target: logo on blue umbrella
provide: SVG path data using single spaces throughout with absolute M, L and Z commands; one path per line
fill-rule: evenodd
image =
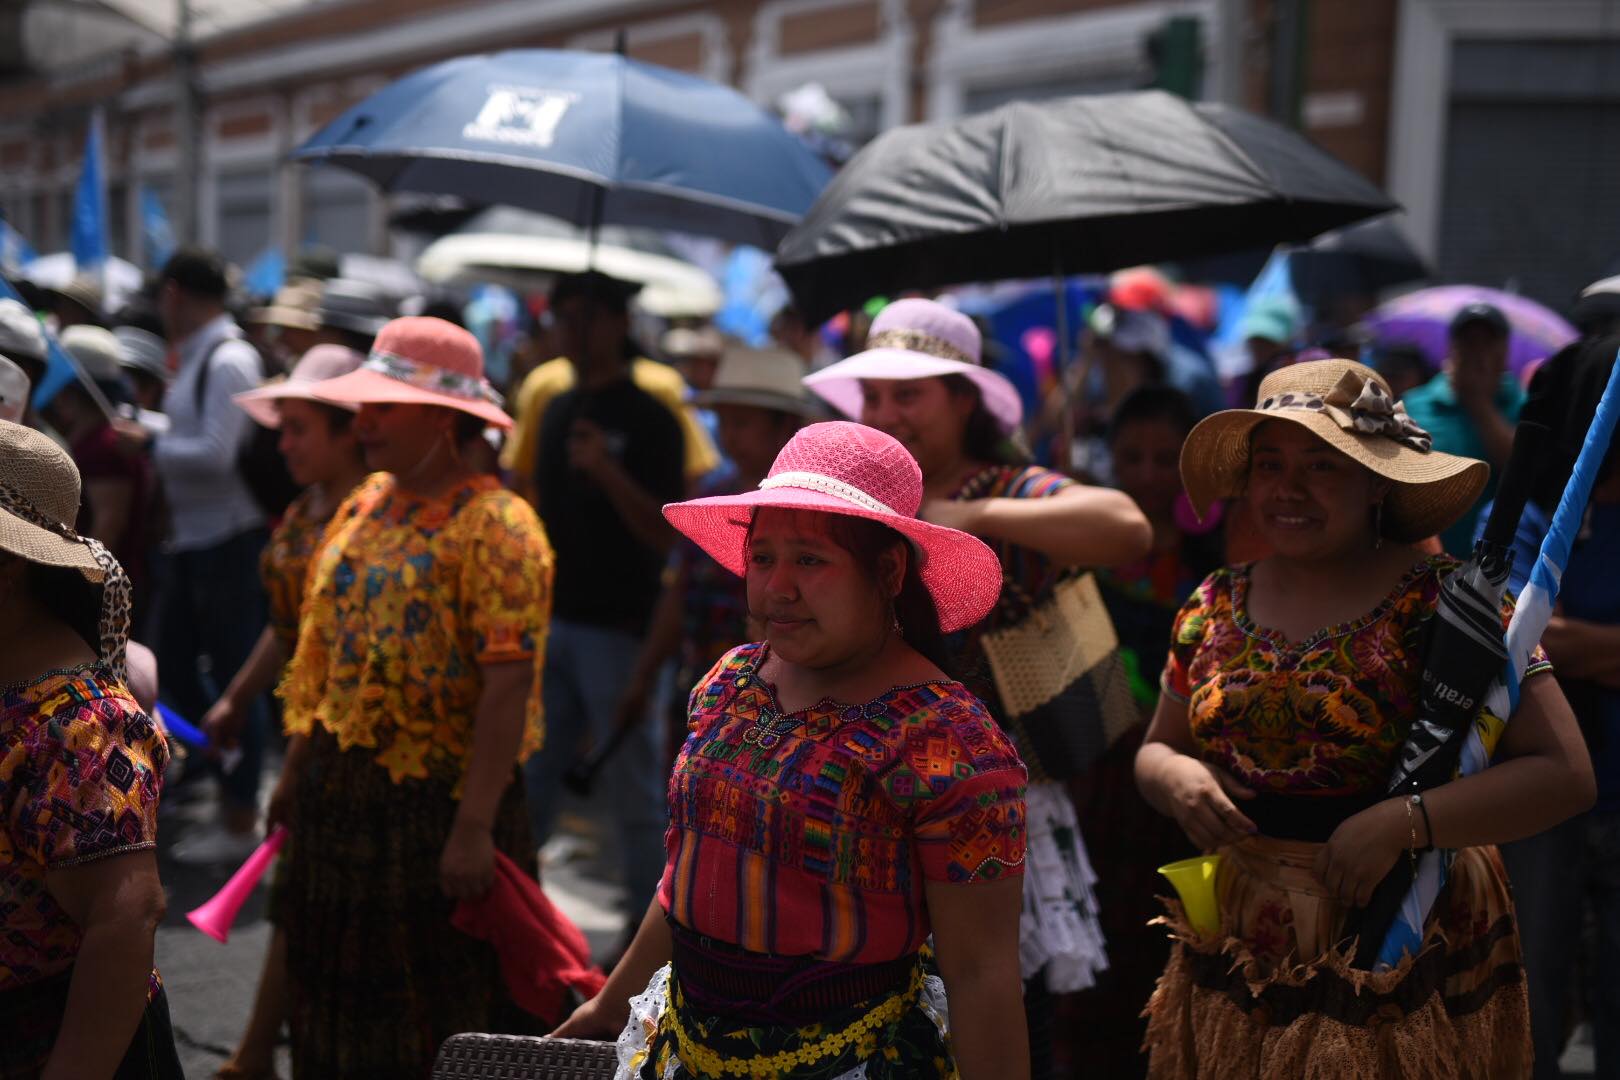
M 464 138 L 544 148 L 552 145 L 559 125 L 567 111 L 579 98 L 579 94 L 526 87 L 496 86 L 490 88 L 489 94 L 476 119 L 464 127 L 462 133 Z

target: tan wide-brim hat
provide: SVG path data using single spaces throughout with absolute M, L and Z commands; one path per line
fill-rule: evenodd
M 1256 408 L 1219 411 L 1197 424 L 1183 445 L 1180 462 L 1181 475 L 1192 505 L 1202 510 L 1220 499 L 1241 496 L 1248 480 L 1252 433 L 1263 422 L 1280 420 L 1302 425 L 1330 446 L 1394 484 L 1383 505 L 1383 534 L 1396 541 L 1413 542 L 1439 533 L 1459 519 L 1475 503 L 1489 479 L 1490 469 L 1484 461 L 1433 451 L 1429 435 L 1410 420 L 1382 377 L 1370 368 L 1350 360 L 1330 359 L 1291 365 L 1275 371 L 1261 383 Z
M 92 584 L 103 583 L 105 573 L 88 546 L 72 529 L 79 509 L 80 475 L 70 456 L 51 439 L 27 427 L 0 420 L 0 549 L 34 563 L 76 569 Z
M 804 360 L 796 353 L 779 347 L 758 349 L 733 344 L 725 350 L 717 367 L 712 387 L 693 396 L 694 403 L 703 406 L 732 404 L 770 409 L 793 414 L 806 418 L 820 418 L 825 414 L 818 400 L 808 393 L 802 381 L 806 373 Z

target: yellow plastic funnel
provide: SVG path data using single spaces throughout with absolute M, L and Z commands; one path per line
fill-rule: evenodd
M 1169 880 L 1178 894 L 1191 927 L 1201 936 L 1213 936 L 1220 928 L 1220 915 L 1215 886 L 1216 875 L 1221 859 L 1221 855 L 1213 854 L 1181 860 L 1158 868 L 1158 872 Z

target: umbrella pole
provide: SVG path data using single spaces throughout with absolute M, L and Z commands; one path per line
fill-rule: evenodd
M 1056 305 L 1055 329 L 1058 347 L 1058 388 L 1063 405 L 1057 431 L 1057 445 L 1053 447 L 1052 456 L 1054 470 L 1065 473 L 1069 472 L 1072 465 L 1073 442 L 1075 437 L 1074 404 L 1068 384 L 1072 345 L 1068 325 L 1066 285 L 1060 254 L 1054 254 L 1053 280 Z

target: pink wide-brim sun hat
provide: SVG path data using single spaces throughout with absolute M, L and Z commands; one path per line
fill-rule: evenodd
M 899 442 L 878 430 L 852 422 L 838 421 L 810 425 L 800 430 L 779 454 L 769 474 L 756 490 L 734 495 L 710 497 L 665 505 L 662 512 L 668 521 L 734 575 L 747 574 L 746 541 L 755 510 L 766 508 L 813 511 L 863 518 L 883 525 L 906 537 L 919 564 L 921 580 L 933 600 L 942 631 L 949 633 L 978 624 L 993 610 L 1002 588 L 1002 567 L 995 553 L 978 537 L 916 518 L 922 499 L 922 476 L 913 458 Z
M 472 333 L 450 322 L 429 316 L 410 316 L 393 319 L 379 331 L 369 356 L 357 371 L 309 387 L 311 399 L 338 405 L 395 404 L 427 405 L 454 409 L 479 417 L 492 426 L 508 430 L 514 422 L 502 406 L 502 399 L 484 377 L 482 349 Z
M 1015 433 L 1023 420 L 1023 402 L 1015 386 L 1001 374 L 981 365 L 982 340 L 977 327 L 969 317 L 932 299 L 908 298 L 889 303 L 875 318 L 868 333 L 866 350 L 805 377 L 805 385 L 843 414 L 859 420 L 863 408 L 863 380 L 909 380 L 950 375 L 963 375 L 977 387 L 986 408 L 1004 434 Z
M 289 399 L 305 400 L 357 412 L 358 405 L 321 401 L 311 393 L 311 387 L 318 383 L 344 376 L 357 370 L 366 359 L 365 355 L 355 350 L 333 344 L 315 345 L 303 355 L 287 377 L 269 382 L 256 389 L 233 395 L 232 400 L 260 425 L 272 429 L 279 429 L 281 421 L 278 402 Z
M 805 385 L 844 415 L 857 419 L 861 416 L 864 396 L 861 383 L 865 380 L 911 380 L 955 374 L 965 376 L 978 388 L 987 410 L 1005 435 L 1016 431 L 1022 422 L 1023 406 L 1016 388 L 1000 374 L 981 366 L 927 356 L 906 350 L 882 348 L 865 351 L 805 377 Z

